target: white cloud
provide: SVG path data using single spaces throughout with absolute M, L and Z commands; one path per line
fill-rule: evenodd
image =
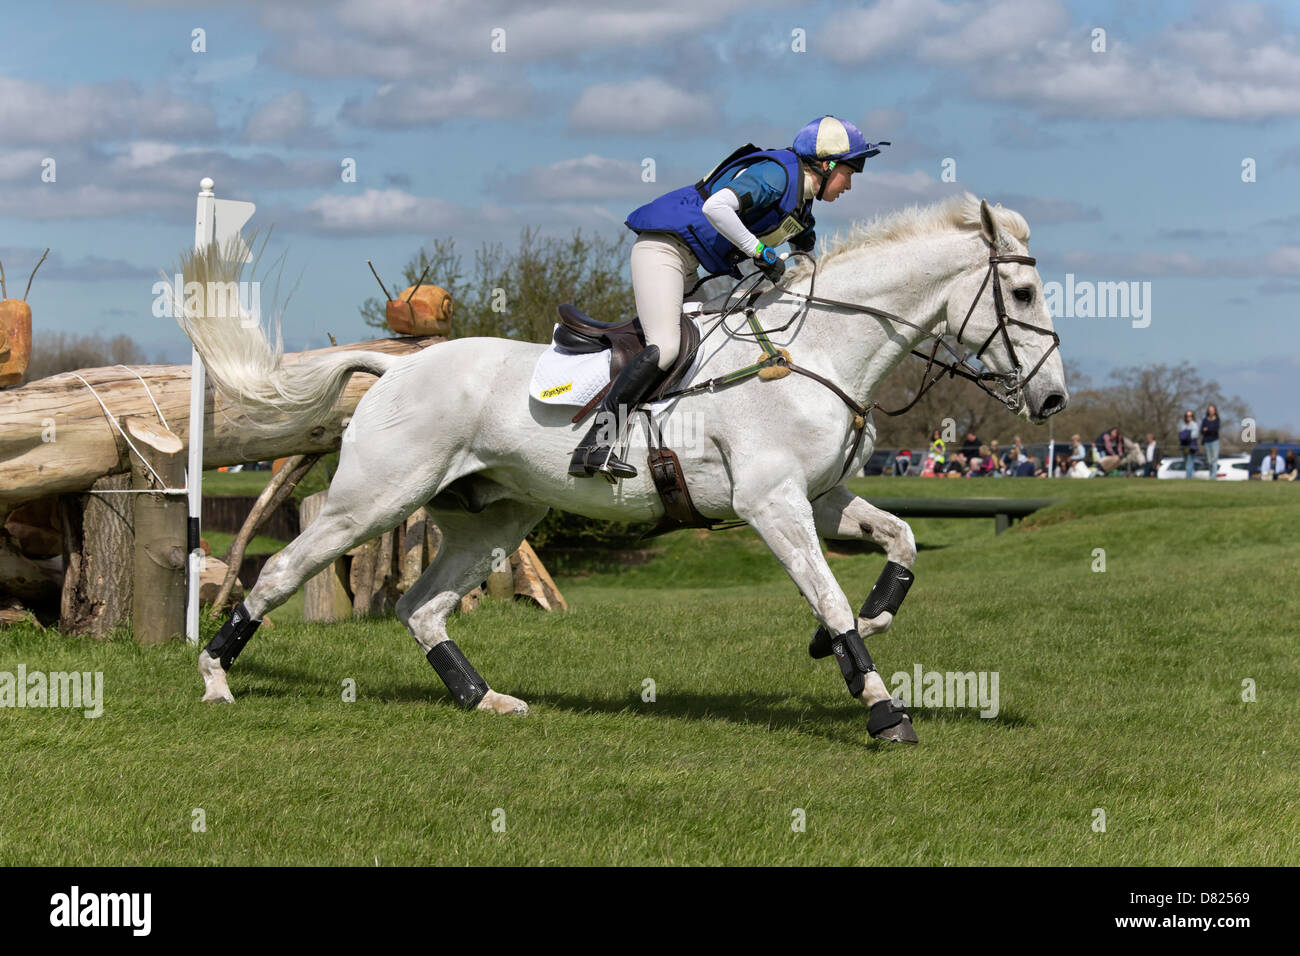
M 517 64 L 583 59 L 617 62 L 630 50 L 652 51 L 666 44 L 691 40 L 726 21 L 735 11 L 778 6 L 778 0 L 717 0 L 704 6 L 692 0 L 661 0 L 648 4 L 638 0 L 607 0 L 598 5 L 578 0 L 542 5 L 527 5 L 511 0 L 344 0 L 313 10 L 313 17 L 303 17 L 299 3 L 265 3 L 258 9 L 263 24 L 279 36 L 269 55 L 276 64 L 308 75 L 335 76 L 341 63 L 356 74 L 398 80 L 433 77 L 467 67 L 503 70 Z M 505 52 L 492 51 L 495 29 L 504 30 Z
M 457 205 L 435 197 L 417 196 L 400 189 L 367 189 L 358 194 L 329 194 L 321 196 L 306 205 L 302 225 L 320 232 L 342 234 L 375 234 L 417 232 L 425 233 L 456 228 L 466 217 L 466 211 Z
M 491 82 L 482 76 L 464 73 L 439 84 L 383 84 L 368 100 L 350 99 L 340 111 L 341 118 L 361 126 L 390 129 L 436 125 L 448 120 L 471 117 L 490 118 L 506 118 L 526 113 L 533 99 L 532 87 L 524 82 Z
M 1056 197 L 1037 197 L 1013 193 L 1002 193 L 990 199 L 1018 212 L 1032 225 L 1038 224 L 1052 224 L 1069 222 L 1096 221 L 1101 219 L 1100 211 L 1096 207 L 1084 205 L 1072 200 Z
M 368 189 L 359 194 L 328 193 L 311 201 L 301 210 L 276 209 L 274 218 L 289 230 L 329 235 L 452 235 L 460 242 L 470 244 L 487 240 L 500 240 L 502 235 L 531 223 L 541 223 L 546 234 L 562 233 L 577 228 L 604 231 L 622 226 L 622 217 L 596 204 L 572 203 L 505 206 L 493 203 L 474 207 L 453 203 L 434 197 L 418 196 L 401 189 Z
M 659 182 L 642 183 L 642 165 L 638 162 L 590 154 L 583 157 L 564 160 L 544 166 L 531 168 L 521 173 L 493 178 L 490 189 L 498 196 L 528 200 L 579 200 L 596 201 L 633 198 L 650 199 L 666 190 Z M 657 170 L 656 179 L 667 181 L 667 177 Z
M 835 9 L 810 39 L 810 45 L 819 45 L 833 62 L 848 64 L 904 56 L 914 48 L 914 43 L 929 30 L 960 22 L 969 15 L 970 4 L 951 4 L 935 0 L 881 0 L 871 7 L 848 10 Z
M 0 125 L 6 144 L 38 144 L 43 146 L 91 141 L 115 141 L 141 136 L 159 136 L 174 140 L 209 137 L 217 132 L 215 115 L 208 105 L 182 99 L 163 89 L 142 90 L 129 81 L 95 84 L 78 84 L 60 88 L 8 77 L 0 77 Z
M 0 181 L 8 184 L 0 193 L 0 214 L 28 220 L 126 217 L 165 209 L 182 217 L 192 214 L 200 179 L 206 175 L 214 178 L 219 197 L 261 196 L 271 189 L 326 185 L 338 182 L 339 170 L 336 158 L 284 157 L 266 152 L 235 154 L 212 148 L 185 146 L 154 140 L 137 140 L 116 148 L 69 144 L 53 151 L 57 161 L 57 181 L 50 183 L 40 181 L 40 151 L 20 150 L 0 153 Z
M 1250 120 L 1300 114 L 1300 39 L 1281 22 L 1276 12 L 1261 5 L 1237 3 L 1205 8 L 1193 19 L 1172 25 L 1151 38 L 1131 40 L 1120 22 L 1110 28 L 1105 52 L 1092 52 L 1091 23 L 1071 23 L 1068 11 L 1059 0 L 988 0 L 969 2 L 882 0 L 865 10 L 831 14 L 834 30 L 825 42 L 828 56 L 841 63 L 861 63 L 887 56 L 910 56 L 922 63 L 958 70 L 949 83 L 961 92 L 992 99 L 1020 103 L 1049 116 L 1128 118 L 1170 116 L 1231 120 Z
M 1140 277 L 1171 276 L 1219 278 L 1262 276 L 1300 276 L 1300 246 L 1282 246 L 1263 256 L 1219 257 L 1209 258 L 1186 252 L 1167 253 L 1142 251 L 1127 253 L 1095 253 L 1087 251 L 1066 252 L 1062 259 L 1065 269 L 1096 274 Z
M 955 8 L 965 15 L 950 32 L 923 38 L 918 46 L 921 59 L 940 64 L 959 64 L 982 63 L 996 67 L 997 62 L 1035 46 L 1046 38 L 1058 36 L 1068 27 L 1069 16 L 1063 5 L 1055 0 L 1004 0 L 981 5 L 969 4 Z
M 39 271 L 37 280 L 81 281 L 97 281 L 127 279 L 146 279 L 157 276 L 157 269 L 132 264 L 123 260 L 90 255 L 74 261 L 67 261 L 57 250 L 52 250 Z M 42 248 L 4 247 L 0 249 L 0 262 L 9 263 L 9 285 L 12 290 L 16 275 L 26 275 L 42 257 Z
M 311 103 L 308 97 L 300 90 L 291 90 L 276 96 L 253 113 L 246 123 L 243 135 L 244 142 L 263 144 L 280 144 L 299 147 L 323 146 L 332 142 L 329 132 L 313 122 Z
M 720 123 L 720 115 L 709 94 L 690 92 L 674 86 L 657 77 L 648 77 L 623 83 L 596 84 L 588 87 L 581 93 L 569 111 L 569 122 L 574 128 L 589 131 L 623 133 L 677 131 L 706 128 Z

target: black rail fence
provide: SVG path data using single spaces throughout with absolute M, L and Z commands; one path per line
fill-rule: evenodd
M 204 496 L 202 510 L 202 525 L 204 529 L 234 534 L 238 533 L 257 500 L 256 496 Z M 291 500 L 285 502 L 269 516 L 258 534 L 286 541 L 294 539 L 301 532 L 297 504 Z

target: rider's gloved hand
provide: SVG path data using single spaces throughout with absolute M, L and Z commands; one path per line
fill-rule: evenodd
M 768 280 L 775 285 L 779 283 L 785 272 L 785 262 L 778 257 L 774 249 L 760 243 L 753 260 L 757 268 L 764 273 Z

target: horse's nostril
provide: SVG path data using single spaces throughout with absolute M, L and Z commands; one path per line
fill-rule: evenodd
M 1053 414 L 1061 410 L 1065 404 L 1065 400 L 1063 395 L 1059 393 L 1050 393 L 1044 401 L 1042 407 L 1041 412 L 1044 416 Z

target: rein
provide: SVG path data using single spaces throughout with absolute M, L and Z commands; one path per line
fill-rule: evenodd
M 767 337 L 768 333 L 783 331 L 808 310 L 797 310 L 785 324 L 765 330 L 758 323 L 754 305 L 760 296 L 756 283 L 741 302 L 705 314 L 719 314 L 719 321 L 702 337 L 695 350 L 732 315 L 743 309 L 753 334 L 728 329 L 733 336 L 754 338 L 766 354 L 759 362 L 698 384 L 661 395 L 661 401 L 731 384 L 775 366 L 814 379 L 840 397 L 854 414 L 853 427 L 857 435 L 837 483 L 844 479 L 860 447 L 866 419 L 874 408 L 893 418 L 910 410 L 931 387 L 946 375 L 967 379 L 1011 409 L 1017 405 L 1020 391 L 1036 375 L 1052 352 L 1059 348 L 1058 333 L 1008 316 L 998 270 L 999 263 L 1017 263 L 1036 266 L 1036 257 L 998 253 L 985 238 L 990 248 L 986 273 L 956 335 L 957 345 L 963 345 L 962 337 L 974 311 L 992 280 L 996 325 L 972 357 L 978 362 L 993 340 L 1000 336 L 1013 367 L 1010 373 L 997 373 L 973 366 L 970 355 L 962 356 L 944 340 L 942 335 L 883 309 L 814 295 L 817 261 L 807 252 L 797 252 L 792 255 L 805 256 L 813 263 L 808 294 L 777 289 L 784 295 L 801 297 L 808 304 L 815 303 L 865 314 L 917 330 L 935 341 L 929 353 L 912 348 L 911 354 L 927 360 L 920 387 L 910 403 L 892 412 L 876 402 L 864 406 L 827 378 L 792 362 L 786 350 L 778 350 Z M 1013 324 L 1051 337 L 1052 343 L 1027 376 L 1024 372 L 1011 341 L 1008 326 Z M 764 273 L 756 272 L 739 280 L 727 295 L 728 302 L 745 282 Z M 953 362 L 937 358 L 940 345 L 948 351 Z M 996 382 L 1000 393 L 985 383 Z M 938 365 L 939 371 L 931 378 L 930 371 Z

